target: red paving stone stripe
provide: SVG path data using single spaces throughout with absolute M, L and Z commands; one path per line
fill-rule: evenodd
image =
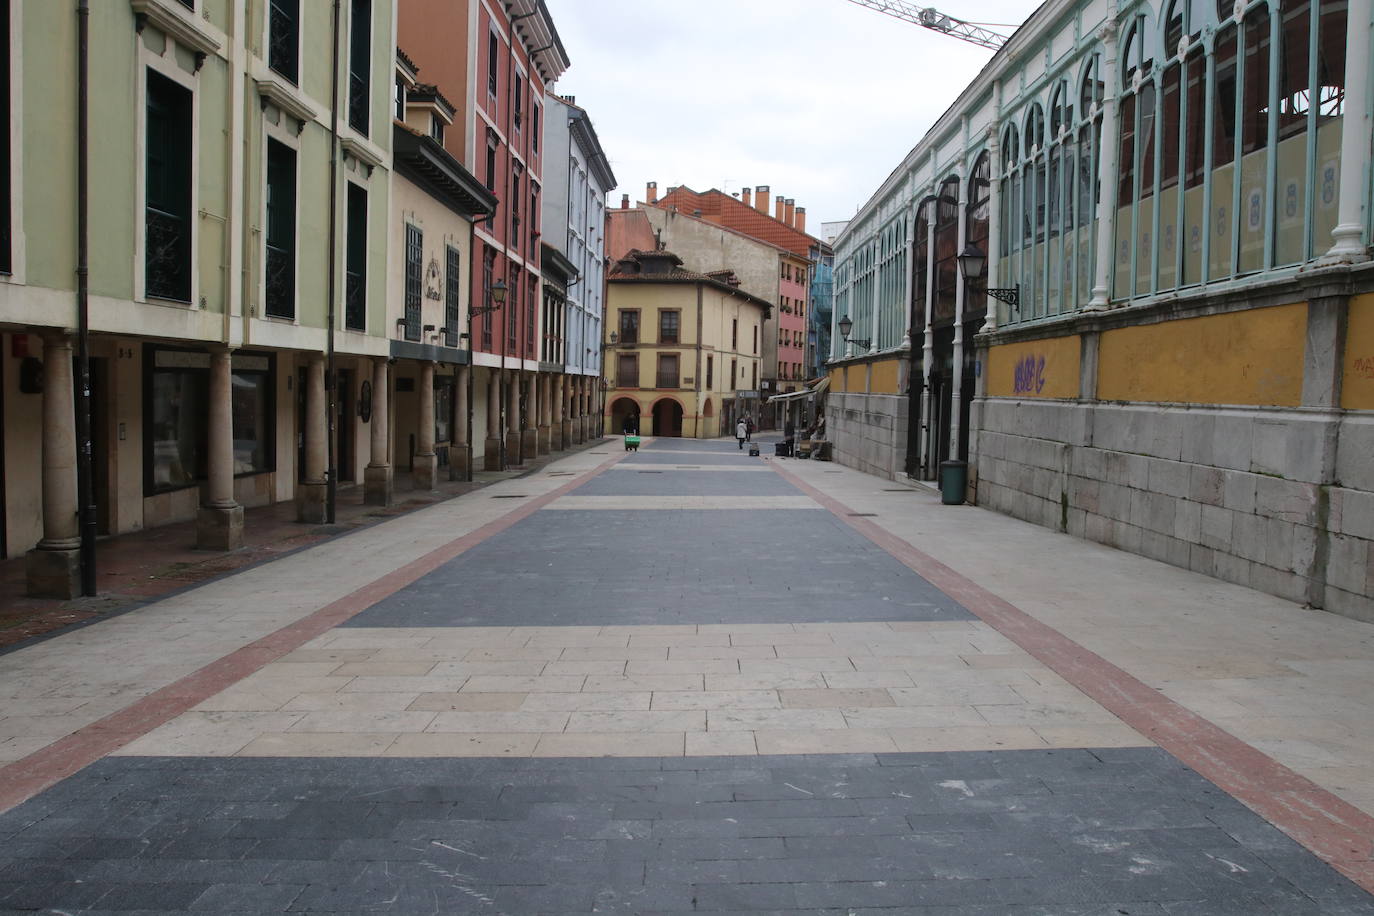
M 0 814 L 163 724 L 426 575 L 457 556 L 510 527 L 623 460 L 624 455 L 617 455 L 547 494 L 530 500 L 507 514 L 432 551 L 304 617 L 201 668 L 134 703 L 0 769 Z
M 819 491 L 773 461 L 774 470 L 849 525 L 944 592 L 1109 711 L 1292 837 L 1367 891 L 1374 893 L 1374 817 L 1349 803 L 1190 710 L 871 521 L 850 516 L 854 509 Z

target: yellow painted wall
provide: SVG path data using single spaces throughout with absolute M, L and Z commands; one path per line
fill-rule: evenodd
M 987 392 L 989 396 L 1029 398 L 1078 398 L 1080 389 L 1080 365 L 1081 347 L 1080 336 L 1072 336 L 1014 343 L 990 348 L 987 365 Z
M 1101 400 L 1144 401 L 1185 403 L 1296 406 L 1301 403 L 1307 304 L 1295 304 L 1104 331 L 1100 339 L 1098 395 Z
M 870 392 L 876 394 L 899 394 L 900 364 L 901 358 L 893 358 L 875 362 L 870 365 L 872 370 Z
M 1374 293 L 1351 297 L 1349 305 L 1349 318 L 1344 363 L 1341 406 L 1347 409 L 1374 409 Z

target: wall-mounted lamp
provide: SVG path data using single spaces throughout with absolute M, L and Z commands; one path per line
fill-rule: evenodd
M 976 282 L 984 277 L 988 258 L 974 243 L 969 243 L 957 258 L 960 271 L 966 282 Z M 989 288 L 985 290 L 986 294 L 1009 305 L 1014 310 L 1019 311 L 1019 284 L 1011 288 Z
M 846 343 L 851 343 L 862 348 L 867 349 L 871 348 L 871 340 L 863 339 L 850 339 L 850 333 L 853 327 L 853 321 L 846 315 L 840 319 L 837 325 L 842 337 Z

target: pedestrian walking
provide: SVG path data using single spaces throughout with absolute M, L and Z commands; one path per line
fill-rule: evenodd
M 785 423 L 784 430 L 784 455 L 791 458 L 794 454 L 796 427 L 793 421 L 789 420 Z
M 736 425 L 735 433 L 738 443 L 739 450 L 743 450 L 744 443 L 748 435 L 748 425 L 745 418 L 741 418 Z
M 746 441 L 752 441 L 752 433 L 755 428 L 754 422 L 752 416 L 746 415 L 744 420 L 746 427 Z

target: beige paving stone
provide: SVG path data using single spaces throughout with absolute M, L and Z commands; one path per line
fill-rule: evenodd
M 853 688 L 851 689 L 812 689 L 782 690 L 778 692 L 780 697 L 782 707 L 794 709 L 819 708 L 870 707 L 889 707 L 895 705 L 893 698 L 885 688 Z
M 288 678 L 321 677 L 331 676 L 341 664 L 330 661 L 324 662 L 304 662 L 298 663 L 278 661 L 263 666 L 257 673 L 258 676 L 272 678 Z
M 505 646 L 483 646 L 469 649 L 459 660 L 466 662 L 550 661 L 558 659 L 563 651 L 561 645 L 541 645 L 531 646 L 522 644 Z
M 1118 725 L 1068 726 L 1034 726 L 1034 730 L 1052 747 L 1128 747 L 1153 746 L 1154 743 L 1133 729 L 1123 724 Z
M 1012 726 L 1008 727 L 957 727 L 901 728 L 890 729 L 889 733 L 899 749 L 905 752 L 964 751 L 1004 749 L 1033 749 L 1049 746 L 1035 730 L 1027 727 Z
M 335 692 L 352 682 L 352 678 L 291 678 L 275 679 L 252 676 L 199 703 L 194 709 L 201 711 L 274 711 L 295 697 L 305 693 Z
M 740 672 L 738 659 L 702 658 L 704 659 L 673 659 L 637 660 L 629 662 L 625 673 L 632 676 L 645 675 L 678 674 L 735 674 Z
M 707 711 L 707 721 L 706 726 L 708 731 L 740 731 L 823 730 L 848 728 L 844 716 L 839 710 L 829 709 L 755 709 L 721 708 Z
M 428 676 L 465 677 L 480 675 L 536 676 L 542 674 L 551 662 L 544 660 L 468 661 L 440 661 L 428 672 Z
M 1084 707 L 1076 704 L 1036 704 L 1029 703 L 1022 705 L 978 705 L 974 707 L 990 725 L 1023 725 L 1037 727 L 1043 725 L 1105 725 L 1118 724 L 1119 720 L 1111 713 L 1095 704 Z
M 680 691 L 703 689 L 703 674 L 673 674 L 671 675 L 648 675 L 624 677 L 588 676 L 582 690 L 588 692 Z
M 530 693 L 520 708 L 525 711 L 588 710 L 646 710 L 650 708 L 652 694 L 648 691 L 628 692 L 580 693 Z
M 531 636 L 525 644 L 528 648 L 547 647 L 570 647 L 577 646 L 593 648 L 623 648 L 630 644 L 633 637 L 625 635 L 603 635 L 599 633 L 550 633 Z
M 830 671 L 823 674 L 825 686 L 832 688 L 848 688 L 871 687 L 881 688 L 914 686 L 912 678 L 903 671 Z
M 827 633 L 835 642 L 871 640 L 877 642 L 891 638 L 893 632 L 886 622 L 847 622 L 845 623 L 800 623 L 794 624 L 795 631 L 801 633 Z
M 388 757 L 527 757 L 532 754 L 541 736 L 534 734 L 420 733 L 399 735 L 383 754 Z
M 465 676 L 445 676 L 430 675 L 422 677 L 366 677 L 356 678 L 342 688 L 342 692 L 373 693 L 395 692 L 413 694 L 429 692 L 456 692 L 463 688 L 470 679 Z
M 996 705 L 1009 704 L 1016 705 L 1025 704 L 1026 698 L 1005 684 L 980 684 L 972 686 L 893 688 L 886 690 L 897 706 Z
M 837 657 L 777 659 L 740 659 L 740 673 L 747 675 L 757 675 L 799 673 L 816 673 L 843 672 L 852 673 L 856 670 L 847 656 Z
M 829 643 L 821 644 L 774 645 L 774 649 L 779 659 L 805 661 L 831 659 L 848 659 L 852 657 L 870 655 L 872 651 L 866 646 L 854 644 L 848 645 Z M 798 634 L 804 636 L 810 634 Z
M 758 754 L 827 754 L 896 752 L 898 748 L 892 737 L 885 732 L 853 729 L 807 730 L 761 730 L 754 733 Z
M 35 737 L 12 737 L 0 741 L 0 763 L 10 763 L 24 758 L 42 749 L 53 742 L 50 738 L 33 736 Z
M 330 673 L 337 676 L 385 677 L 425 676 L 436 664 L 432 661 L 386 662 L 350 662 L 340 665 Z
M 651 635 L 662 636 L 666 635 L 671 636 L 696 635 L 699 626 L 690 624 L 680 625 L 621 625 L 603 626 L 600 632 L 604 635 L 647 636 Z
M 979 621 L 895 621 L 886 623 L 889 629 L 900 632 L 942 632 L 946 631 L 973 632 L 987 628 L 987 625 Z
M 753 732 L 686 732 L 685 756 L 754 756 L 759 754 Z
M 986 721 L 975 708 L 968 706 L 896 706 L 888 708 L 848 708 L 841 710 L 849 727 L 879 729 L 973 726 L 984 726 Z
M 706 647 L 717 648 L 730 646 L 731 636 L 725 633 L 698 633 L 689 635 L 655 634 L 632 634 L 629 638 L 629 645 L 635 647 L 667 647 L 671 649 L 694 647 Z
M 747 631 L 741 632 L 733 631 L 729 632 L 730 644 L 742 646 L 771 645 L 775 647 L 832 646 L 836 644 L 828 632 L 799 632 L 782 629 L 760 633 Z
M 595 757 L 610 756 L 641 757 L 646 756 L 673 757 L 682 756 L 685 752 L 685 733 L 661 733 L 634 732 L 630 733 L 578 733 L 548 734 L 540 736 L 534 751 L 534 757 Z
M 433 634 L 423 633 L 412 634 L 400 629 L 394 630 L 387 628 L 339 628 L 324 636 L 320 646 L 309 646 L 313 648 L 323 647 L 337 649 L 362 648 L 419 648 L 433 638 Z
M 712 634 L 723 633 L 733 637 L 737 635 L 762 637 L 774 634 L 794 634 L 799 632 L 794 624 L 786 623 L 771 623 L 767 624 L 702 624 L 697 626 L 698 632 Z
M 436 713 L 428 711 L 387 710 L 325 710 L 308 712 L 290 730 L 298 732 L 333 732 L 338 733 L 359 732 L 382 732 L 401 733 L 422 731 L 434 720 Z
M 907 668 L 907 672 L 918 688 L 929 689 L 978 688 L 988 686 L 1041 686 L 1040 669 L 1032 670 L 999 668 L 989 669 L 970 669 L 960 663 L 958 668 Z
M 606 660 L 639 661 L 663 660 L 668 657 L 668 646 L 648 646 L 616 648 L 584 647 L 566 647 L 558 659 L 563 660 Z
M 708 692 L 712 691 L 729 692 L 737 691 L 823 688 L 827 687 L 825 679 L 821 674 L 815 673 L 792 672 L 760 675 L 705 675 L 705 688 Z
M 735 708 L 740 709 L 775 709 L 782 708 L 777 692 L 772 690 L 744 690 L 740 691 L 658 691 L 652 694 L 652 708 L 656 710 L 715 709 Z
M 510 733 L 538 733 L 563 731 L 568 724 L 569 713 L 558 711 L 545 712 L 515 711 L 447 711 L 439 713 L 424 731 L 433 732 Z
M 972 668 L 1030 668 L 1039 667 L 1040 663 L 1027 653 L 996 653 L 994 654 L 966 654 L 961 656 L 967 665 Z
M 625 676 L 628 660 L 600 660 L 576 659 L 555 661 L 546 663 L 541 673 L 546 676 L 571 675 L 594 675 Z
M 231 756 L 263 732 L 284 732 L 309 714 L 301 713 L 206 712 L 187 712 L 115 751 L 112 756 Z
M 521 627 L 517 630 L 530 639 L 563 636 L 577 636 L 596 637 L 602 635 L 603 627 L 599 625 L 572 625 L 570 626 L 531 626 Z
M 523 693 L 482 693 L 436 692 L 420 694 L 407 708 L 412 710 L 457 711 L 514 711 L 520 709 L 529 694 Z
M 855 669 L 861 671 L 903 671 L 918 672 L 943 671 L 966 672 L 970 667 L 956 654 L 932 654 L 921 656 L 888 656 L 880 655 L 851 657 Z
M 584 710 L 572 712 L 565 729 L 569 733 L 583 732 L 598 733 L 625 732 L 645 732 L 658 733 L 700 731 L 706 730 L 706 712 L 701 710 L 649 711 L 591 711 Z
M 520 676 L 482 675 L 470 677 L 461 689 L 466 692 L 554 692 L 559 693 L 580 691 L 586 678 L 581 676 L 524 677 Z
M 722 645 L 720 646 L 673 646 L 669 648 L 669 659 L 690 659 L 723 658 L 746 660 L 776 660 L 776 654 L 772 646 L 736 646 Z
M 381 756 L 397 738 L 397 734 L 377 733 L 350 733 L 340 734 L 318 733 L 263 733 L 236 752 L 236 756 L 253 757 L 364 757 Z
M 299 694 L 281 707 L 282 711 L 310 711 L 333 710 L 371 711 L 405 711 L 410 707 L 419 694 L 396 692 L 374 693 L 307 693 Z
M 91 720 L 88 716 L 75 714 L 48 716 L 29 716 L 25 715 L 9 716 L 0 720 L 0 738 L 5 739 L 19 737 L 42 737 L 52 739 L 62 738 L 89 724 Z
M 316 663 L 333 662 L 337 665 L 343 663 L 370 660 L 383 650 L 369 648 L 355 649 L 297 649 L 283 656 L 279 661 L 286 663 Z

